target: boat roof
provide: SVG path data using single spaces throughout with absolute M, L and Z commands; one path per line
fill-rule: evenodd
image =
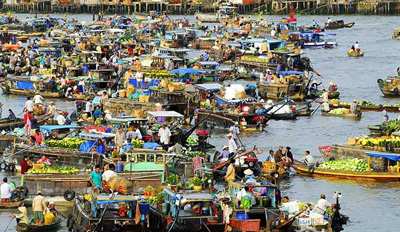
M 400 154 L 381 153 L 377 152 L 365 152 L 365 156 L 366 155 L 370 157 L 377 158 L 384 158 L 394 161 L 400 161 Z
M 183 117 L 183 115 L 175 111 L 148 111 L 147 113 L 152 116 L 157 117 Z
M 210 83 L 208 84 L 196 84 L 195 83 L 194 88 L 197 89 L 205 91 L 214 92 L 219 91 L 223 86 L 221 84 L 217 83 Z
M 119 117 L 107 119 L 106 121 L 113 123 L 128 123 L 134 121 L 147 121 L 147 119 L 139 118 L 128 116 L 124 117 Z
M 217 62 L 213 61 L 201 61 L 203 62 L 198 62 L 203 66 L 218 66 L 221 65 Z
M 182 201 L 187 202 L 193 201 L 192 202 L 197 201 L 195 202 L 204 201 L 213 201 L 214 198 L 212 194 L 208 193 L 197 192 L 185 193 L 176 193 L 166 188 L 165 187 L 164 192 L 167 194 L 171 196 L 175 196 L 179 195 L 179 197 L 182 197 Z
M 82 138 L 91 139 L 89 138 L 94 139 L 98 139 L 111 138 L 115 137 L 115 134 L 109 133 L 81 133 L 78 135 Z
M 64 129 L 77 129 L 82 128 L 81 126 L 67 125 L 42 125 L 44 126 L 40 126 L 40 130 L 44 131 L 48 131 Z
M 296 71 L 282 71 L 281 74 L 284 75 L 304 75 L 304 72 Z

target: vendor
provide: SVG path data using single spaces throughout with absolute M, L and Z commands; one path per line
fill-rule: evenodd
M 320 198 L 315 206 L 311 212 L 311 213 L 315 213 L 323 215 L 326 211 L 329 206 L 331 206 L 331 204 L 324 198 L 326 198 L 324 194 L 322 194 L 321 193 Z
M 315 168 L 315 165 L 314 160 L 310 153 L 310 151 L 306 151 L 305 154 L 305 155 L 301 160 L 300 158 L 299 162 L 304 162 L 308 167 L 308 172 L 313 172 Z
M 51 163 L 49 158 L 48 158 L 44 155 L 43 154 L 42 158 L 37 161 L 38 164 L 43 164 L 47 166 L 51 166 Z
M 235 169 L 234 165 L 235 163 L 235 159 L 231 159 L 229 162 L 229 166 L 228 166 L 226 174 L 224 178 L 228 183 L 230 189 L 232 183 L 235 179 Z
M 219 158 L 220 162 L 222 162 L 226 161 L 229 157 L 229 149 L 228 151 L 229 147 L 228 146 L 224 146 L 221 153 L 220 154 L 218 158 Z
M 25 206 L 20 206 L 22 207 L 18 207 L 18 209 L 20 213 L 16 214 L 15 214 L 10 218 L 12 219 L 16 218 L 17 222 L 17 224 L 19 223 L 23 223 L 28 224 L 28 212 Z

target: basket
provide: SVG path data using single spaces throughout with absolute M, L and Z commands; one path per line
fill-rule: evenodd
M 44 164 L 40 163 L 38 164 L 33 164 L 33 169 L 38 170 L 42 168 L 43 166 L 44 168 Z
M 245 97 L 245 92 L 241 91 L 243 92 L 239 92 L 235 94 L 237 95 L 235 97 L 240 99 L 244 99 Z
M 72 60 L 65 60 L 65 66 L 67 67 L 71 67 L 72 65 Z
M 133 192 L 133 183 L 128 180 L 122 177 L 116 176 L 117 177 L 112 177 L 107 184 L 113 191 L 116 191 L 121 194 L 125 195 L 129 194 Z
M 127 94 L 127 91 L 125 90 L 119 90 L 119 97 L 122 98 L 126 98 Z
M 262 172 L 267 173 L 271 173 L 275 171 L 276 170 L 276 166 L 274 162 L 266 161 L 267 162 L 263 162 L 262 165 Z
M 149 102 L 149 100 L 150 96 L 146 95 L 140 95 L 139 98 L 139 102 L 145 103 Z

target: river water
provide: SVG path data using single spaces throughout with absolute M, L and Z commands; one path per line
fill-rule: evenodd
M 333 20 L 342 19 L 346 22 L 357 22 L 353 28 L 330 31 L 337 34 L 338 46 L 333 49 L 305 49 L 305 55 L 311 59 L 315 69 L 323 76 L 322 81 L 326 88 L 331 80 L 338 85 L 342 100 L 350 102 L 354 99 L 365 100 L 382 104 L 388 103 L 393 104 L 399 103 L 399 99 L 389 99 L 383 97 L 378 87 L 376 79 L 396 74 L 396 69 L 400 64 L 395 63 L 400 59 L 399 46 L 400 41 L 391 40 L 393 30 L 399 26 L 399 17 L 373 16 L 330 16 Z M 357 182 L 349 180 L 325 179 L 294 176 L 290 179 L 279 183 L 283 193 L 293 199 L 316 202 L 321 194 L 326 194 L 328 201 L 333 202 L 332 194 L 336 191 L 340 191 L 343 196 L 341 200 L 342 212 L 350 217 L 350 223 L 345 227 L 345 231 L 378 231 L 382 232 L 397 231 L 396 227 L 400 213 L 400 184 L 396 183 L 381 184 L 368 182 Z M 293 121 L 270 121 L 266 132 L 242 133 L 241 138 L 243 143 L 250 147 L 256 145 L 266 152 L 271 149 L 276 150 L 279 145 L 286 146 L 291 146 L 295 158 L 301 158 L 306 150 L 310 150 L 314 156 L 318 156 L 318 146 L 347 142 L 347 138 L 368 133 L 367 125 L 378 124 L 383 120 L 379 112 L 364 112 L 361 121 L 353 121 L 342 118 L 328 117 L 322 117 L 318 111 L 311 117 L 302 117 Z M 9 107 L 17 114 L 20 113 L 25 101 L 24 97 L 0 95 L 0 101 L 4 104 L 3 115 Z M 226 137 L 227 131 L 213 130 L 212 142 L 219 150 L 227 141 Z M 351 58 L 347 57 L 347 51 L 355 41 L 359 41 L 361 50 L 365 51 L 365 58 Z M 298 25 L 311 24 L 313 19 L 322 24 L 328 16 L 298 16 Z M 12 211 L 8 210 L 0 210 L 0 231 L 7 227 Z M 72 101 L 56 100 L 56 105 L 60 108 L 72 110 L 74 106 Z M 92 15 L 74 15 L 69 17 L 76 17 L 79 21 L 83 18 L 87 21 L 91 21 Z M 268 16 L 268 20 L 277 22 L 282 16 Z M 15 222 L 13 221 L 7 231 L 14 231 Z M 397 114 L 390 114 L 390 118 L 396 118 Z M 28 15 L 19 15 L 20 19 Z M 60 208 L 64 213 L 68 209 Z M 58 231 L 67 231 L 65 228 Z M 61 17 L 64 15 L 55 15 Z

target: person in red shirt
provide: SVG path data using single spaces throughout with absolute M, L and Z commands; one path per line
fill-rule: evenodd
M 31 126 L 32 125 L 31 121 L 33 118 L 32 114 L 27 110 L 26 109 L 24 117 L 25 129 L 25 134 L 26 136 L 30 136 Z
M 24 174 L 29 170 L 30 166 L 29 167 L 27 160 L 28 162 L 28 157 L 26 156 L 24 156 L 23 160 L 22 160 L 20 165 L 21 167 L 21 174 Z
M 34 132 L 36 133 L 33 135 L 35 139 L 36 144 L 40 145 L 42 141 L 42 137 L 38 129 Z

